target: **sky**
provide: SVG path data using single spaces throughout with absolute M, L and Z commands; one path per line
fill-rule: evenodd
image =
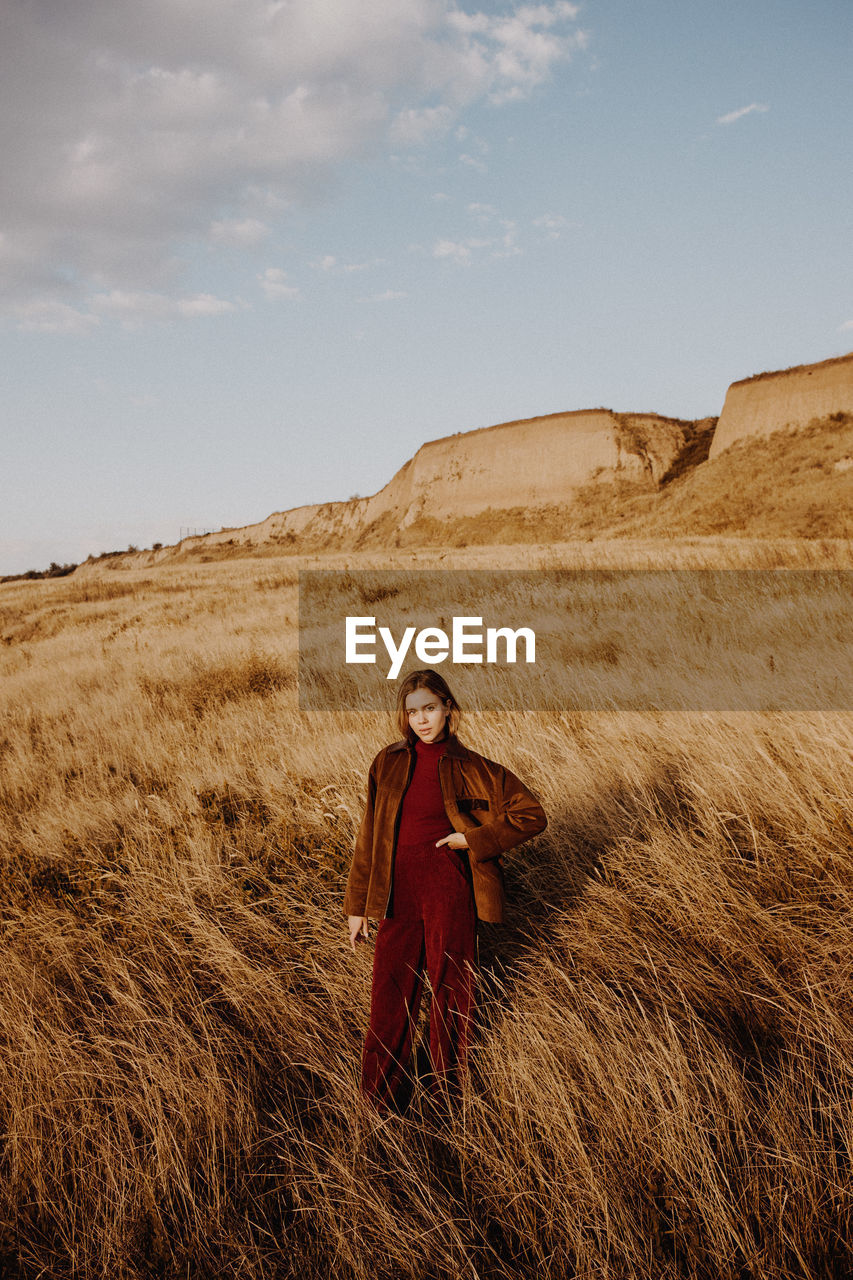
M 0 574 L 83 560 L 89 553 L 175 542 L 183 530 L 245 525 L 290 507 L 377 492 L 424 441 L 516 418 L 597 406 L 691 418 L 719 413 L 730 381 L 853 350 L 853 156 L 853 9 L 848 0 L 552 0 L 539 4 L 437 0 L 2 0 L 0 37 Z

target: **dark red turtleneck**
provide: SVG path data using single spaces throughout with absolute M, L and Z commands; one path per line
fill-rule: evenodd
M 438 762 L 449 746 L 449 739 L 428 743 L 418 738 L 415 742 L 416 763 L 409 786 L 404 797 L 398 835 L 398 845 L 433 842 L 451 833 L 454 828 L 447 815 L 444 807 L 438 772 Z

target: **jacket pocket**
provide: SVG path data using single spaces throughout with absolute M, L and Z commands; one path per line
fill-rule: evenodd
M 469 812 L 473 810 L 490 810 L 489 801 L 484 798 L 463 796 L 457 798 L 457 806 L 461 812 Z

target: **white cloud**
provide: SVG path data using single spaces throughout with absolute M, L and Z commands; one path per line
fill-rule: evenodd
M 287 281 L 287 273 L 280 268 L 268 267 L 263 274 L 257 277 L 267 298 L 272 301 L 287 299 L 298 299 L 301 295 L 298 287 L 290 285 Z
M 491 21 L 489 17 L 483 13 L 471 14 L 460 11 L 452 11 L 448 18 L 449 24 L 457 31 L 467 36 L 476 34 L 485 35 L 489 30 Z
M 432 250 L 433 258 L 451 260 L 458 265 L 470 265 L 474 254 L 478 253 L 494 258 L 504 258 L 523 254 L 523 249 L 517 244 L 518 234 L 517 224 L 514 220 L 503 217 L 495 206 L 480 202 L 469 202 L 466 208 L 469 219 L 474 222 L 483 234 L 456 239 L 444 238 L 437 241 Z
M 490 249 L 492 257 L 500 258 L 520 255 L 523 251 L 517 243 L 517 223 L 513 220 L 502 217 L 497 208 L 489 203 L 472 202 L 467 205 L 466 210 L 470 218 L 482 228 L 492 233 L 485 238 L 474 239 L 469 238 L 464 242 L 467 247 L 477 249 Z
M 491 257 L 500 258 L 520 255 L 523 251 L 516 243 L 516 229 L 514 223 L 506 221 L 502 223 L 503 230 L 501 235 L 487 237 L 467 237 L 461 240 L 439 239 L 432 248 L 432 256 L 437 259 L 448 260 L 462 266 L 470 265 L 474 253 L 488 250 Z
M 847 321 L 842 323 L 839 327 L 840 331 L 844 331 L 853 330 L 853 319 Z
M 482 89 L 493 102 L 501 103 L 525 98 L 550 75 L 555 65 L 570 56 L 574 50 L 585 48 L 588 40 L 587 34 L 580 31 L 562 36 L 552 29 L 575 19 L 579 11 L 578 7 L 563 0 L 554 3 L 522 6 L 507 14 L 496 15 L 452 13 L 447 20 L 462 36 L 464 55 L 472 82 L 480 79 Z
M 270 235 L 270 229 L 268 225 L 256 218 L 243 218 L 245 219 L 217 220 L 212 223 L 210 229 L 210 238 L 214 243 L 242 247 L 252 247 L 258 245 Z
M 510 220 L 502 220 L 501 224 L 503 231 L 493 247 L 492 256 L 497 258 L 517 256 L 524 252 L 517 243 L 517 230 L 515 222 Z
M 468 167 L 472 168 L 479 173 L 483 173 L 487 172 L 487 166 L 482 160 L 467 153 L 464 153 L 459 156 L 459 163 Z
M 327 254 L 319 259 L 311 261 L 308 265 L 315 269 L 328 274 L 350 274 L 362 272 L 385 261 L 381 258 L 375 258 L 369 261 L 351 262 L 340 262 L 335 255 Z
M 98 316 L 83 312 L 57 300 L 33 300 L 16 307 L 17 327 L 24 332 L 78 335 L 90 333 L 100 322 Z
M 729 125 L 748 115 L 756 112 L 761 113 L 767 112 L 769 109 L 768 105 L 754 102 L 746 106 L 718 117 L 716 123 L 719 125 Z
M 533 219 L 533 225 L 541 229 L 547 234 L 547 238 L 551 240 L 558 240 L 561 236 L 562 231 L 569 225 L 568 220 L 564 216 L 556 214 L 548 213 Z
M 0 257 L 9 305 L 56 302 L 86 316 L 92 294 L 171 294 L 179 290 L 183 255 L 193 242 L 250 249 L 266 240 L 273 219 L 295 204 L 327 193 L 334 168 L 390 137 L 414 145 L 446 131 L 476 101 L 501 102 L 527 96 L 584 42 L 572 24 L 578 11 L 564 0 L 518 7 L 499 16 L 460 11 L 451 0 L 180 0 L 81 0 L 49 7 L 33 2 L 4 5 L 0 65 L 0 119 L 15 122 L 0 145 L 0 207 L 4 211 Z M 465 162 L 481 167 L 472 144 Z
M 404 291 L 398 291 L 389 289 L 372 296 L 371 301 L 384 302 L 402 299 L 409 295 Z
M 101 315 L 119 320 L 124 327 L 135 327 L 146 321 L 150 321 L 218 316 L 232 312 L 236 309 L 234 303 L 207 293 L 181 296 L 174 296 L 152 291 L 132 291 L 116 289 L 106 293 L 95 294 L 91 300 L 93 309 Z
M 410 108 L 398 113 L 391 126 L 390 133 L 391 141 L 397 145 L 418 146 L 436 136 L 440 136 L 447 132 L 453 120 L 453 112 L 447 104 L 435 107 L 419 108 Z
M 420 175 L 425 172 L 425 168 L 423 158 L 419 155 L 411 152 L 403 155 L 393 153 L 389 155 L 389 161 L 395 168 L 401 172 L 413 175 Z
M 484 203 L 472 202 L 467 205 L 467 212 L 478 221 L 485 222 L 490 221 L 497 216 L 498 212 L 494 206 Z
M 190 297 L 174 299 L 170 299 L 177 314 L 183 317 L 216 316 L 226 314 L 235 310 L 235 306 L 233 302 L 205 293 Z
M 471 254 L 471 247 L 466 243 L 442 239 L 435 244 L 432 251 L 434 257 L 438 259 L 449 259 L 461 265 L 466 265 L 470 262 Z

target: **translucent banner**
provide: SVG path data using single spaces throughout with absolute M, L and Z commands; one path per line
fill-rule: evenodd
M 441 673 L 465 708 L 473 710 L 849 710 L 853 709 L 853 570 L 375 570 L 302 570 L 299 575 L 299 707 L 305 711 L 392 708 L 398 683 L 413 669 L 429 667 Z

